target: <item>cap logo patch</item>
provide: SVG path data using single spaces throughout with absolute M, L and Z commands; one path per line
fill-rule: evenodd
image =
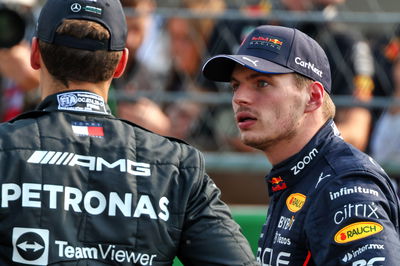
M 255 48 L 270 47 L 275 48 L 278 50 L 280 50 L 284 42 L 284 41 L 275 37 L 269 36 L 270 37 L 257 36 L 253 36 L 250 41 L 249 46 L 257 46 L 253 48 Z
M 251 60 L 251 59 L 247 57 L 243 57 L 241 58 L 250 62 L 256 67 L 257 67 L 257 62 L 258 64 L 259 60 Z
M 295 59 L 295 63 L 300 66 L 307 69 L 310 69 L 316 74 L 320 77 L 322 78 L 323 74 L 323 72 L 319 69 L 312 63 L 311 62 L 307 62 L 303 61 L 300 57 L 296 57 Z
M 82 8 L 80 4 L 78 3 L 73 3 L 71 6 L 71 11 L 75 13 L 80 12 Z
M 96 14 L 101 15 L 102 13 L 102 9 L 100 8 L 95 7 L 91 6 L 85 6 L 83 9 L 87 12 L 95 13 Z

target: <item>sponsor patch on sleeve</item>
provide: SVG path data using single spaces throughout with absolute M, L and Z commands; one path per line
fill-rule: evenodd
M 337 243 L 342 244 L 358 240 L 378 233 L 382 231 L 384 228 L 381 224 L 374 222 L 370 222 L 367 221 L 363 222 L 359 222 L 353 223 L 341 229 L 336 233 L 334 237 L 334 241 Z

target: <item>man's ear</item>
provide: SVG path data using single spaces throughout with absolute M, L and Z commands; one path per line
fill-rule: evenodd
M 33 37 L 31 47 L 31 52 L 30 59 L 31 67 L 36 70 L 41 69 L 40 58 L 39 41 L 37 37 Z
M 326 93 L 323 86 L 320 82 L 315 81 L 309 85 L 309 97 L 308 102 L 306 106 L 305 112 L 311 112 L 317 109 L 322 106 L 323 103 L 324 93 Z
M 127 64 L 129 53 L 128 49 L 126 48 L 124 48 L 121 59 L 120 60 L 118 64 L 114 73 L 114 78 L 118 78 L 121 77 L 124 72 L 125 69 Z

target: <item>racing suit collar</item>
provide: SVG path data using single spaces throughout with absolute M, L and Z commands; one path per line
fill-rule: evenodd
M 37 110 L 48 111 L 63 111 L 74 112 L 87 113 L 107 115 L 112 115 L 109 107 L 101 96 L 97 94 L 88 91 L 80 90 L 75 90 L 73 91 L 65 91 L 51 95 L 47 97 L 38 105 Z
M 268 186 L 269 195 L 282 191 L 296 184 L 302 180 L 304 176 L 317 160 L 320 154 L 325 145 L 330 142 L 332 138 L 335 138 L 341 136 L 333 120 L 329 119 L 321 128 L 317 133 L 307 144 L 301 151 L 273 167 L 270 172 L 266 177 L 266 179 Z

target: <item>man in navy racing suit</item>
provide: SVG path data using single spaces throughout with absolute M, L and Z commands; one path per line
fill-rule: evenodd
M 255 258 L 239 227 L 232 219 L 228 208 L 220 199 L 220 191 L 205 172 L 203 156 L 194 148 L 178 140 L 163 137 L 112 116 L 106 103 L 109 86 L 113 77 L 119 77 L 123 73 L 128 55 L 125 46 L 127 23 L 119 0 L 48 0 L 42 9 L 37 28 L 37 34 L 32 43 L 31 66 L 40 70 L 42 101 L 37 110 L 23 115 L 0 126 L 0 202 L 0 265 L 172 265 L 176 256 L 186 265 L 256 265 Z
M 244 143 L 264 152 L 274 167 L 266 178 L 270 197 L 270 204 L 259 242 L 257 258 L 261 265 L 399 265 L 400 257 L 399 217 L 400 213 L 399 202 L 394 189 L 386 173 L 372 158 L 343 141 L 332 119 L 335 114 L 335 107 L 330 97 L 331 81 L 329 64 L 325 53 L 316 41 L 297 29 L 277 26 L 260 26 L 248 35 L 235 55 L 217 55 L 207 61 L 203 68 L 204 75 L 211 80 L 231 83 L 233 94 L 232 103 L 241 138 Z

